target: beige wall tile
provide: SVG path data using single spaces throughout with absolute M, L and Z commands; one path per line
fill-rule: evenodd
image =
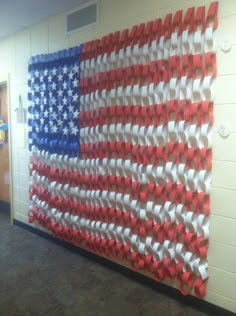
M 210 266 L 232 273 L 236 274 L 236 266 L 234 260 L 229 260 L 230 257 L 235 258 L 236 258 L 236 247 L 230 246 L 211 240 L 209 247 L 208 254 L 208 261 Z
M 213 214 L 225 217 L 236 219 L 236 191 L 232 190 L 217 188 L 213 187 L 211 193 L 211 200 L 210 198 L 211 204 L 211 214 Z
M 236 133 L 232 133 L 226 138 L 222 138 L 218 133 L 214 133 L 213 136 L 213 159 L 216 160 L 232 161 L 236 161 L 236 148 L 235 143 L 236 145 Z
M 210 217 L 210 241 L 216 241 L 216 242 L 231 246 L 236 247 L 236 231 L 235 227 L 236 223 L 236 219 L 229 218 L 215 215 L 212 214 Z
M 209 291 L 213 291 L 217 293 L 218 294 L 225 296 L 230 299 L 235 300 L 236 300 L 236 293 L 235 289 L 236 279 L 236 274 L 230 273 L 223 270 L 211 267 L 209 267 L 209 273 L 211 277 L 209 278 L 208 289 Z
M 234 104 L 230 104 L 214 105 L 214 132 L 217 132 L 218 129 L 220 125 L 221 124 L 223 123 L 227 125 L 226 126 L 230 128 L 230 131 L 235 133 L 236 131 L 236 118 L 235 113 L 236 103 Z M 215 143 L 213 146 L 216 147 Z

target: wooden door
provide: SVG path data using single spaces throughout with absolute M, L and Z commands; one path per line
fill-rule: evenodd
M 7 137 L 6 136 L 6 140 L 7 141 L 2 144 L 0 144 L 0 201 L 4 201 L 5 202 L 10 203 L 10 184 L 9 163 L 9 146 Z M 8 107 L 7 100 L 8 102 L 7 93 L 7 85 L 4 83 L 0 85 L 0 115 L 2 116 L 4 123 L 8 123 Z

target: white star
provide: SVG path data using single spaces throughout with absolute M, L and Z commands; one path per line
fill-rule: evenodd
M 52 114 L 52 119 L 55 120 L 57 119 L 57 115 L 54 111 Z
M 70 121 L 69 124 L 70 129 L 72 129 L 74 126 L 74 122 L 72 121 Z
M 63 100 L 62 100 L 64 105 L 66 105 L 67 101 L 67 98 L 65 97 L 64 96 Z
M 40 120 L 41 125 L 45 124 L 44 123 L 44 119 L 42 117 Z
M 56 83 L 54 81 L 51 86 L 52 90 L 56 90 Z
M 43 72 L 45 77 L 46 75 L 47 77 L 48 71 L 48 69 L 46 67 Z
M 43 111 L 44 107 L 44 105 L 42 103 L 40 106 L 41 113 Z
M 32 76 L 31 83 L 33 84 L 35 80 L 34 76 L 33 78 Z
M 52 113 L 53 111 L 53 107 L 51 105 L 49 108 L 49 112 Z
M 49 122 L 50 127 L 54 126 L 53 125 L 53 121 L 51 119 Z
M 67 82 L 65 80 L 63 83 L 63 89 L 67 89 Z
M 52 70 L 52 75 L 55 76 L 57 72 L 56 68 L 54 67 Z
M 73 78 L 73 73 L 71 71 L 68 76 L 71 81 Z
M 63 93 L 64 92 L 60 89 L 61 90 L 57 90 L 59 91 L 57 92 L 59 97 L 62 97 Z
M 38 106 L 40 100 L 39 100 L 38 96 L 35 100 L 35 102 Z
M 73 112 L 74 111 L 74 107 L 70 104 L 68 107 L 69 112 Z
M 72 97 L 73 91 L 74 90 L 70 89 L 68 91 L 68 96 Z
M 48 117 L 49 112 L 47 110 L 45 111 L 44 112 L 44 117 Z
M 51 100 L 52 105 L 56 105 L 56 98 L 53 96 Z
M 39 133 L 39 127 L 37 125 L 36 130 L 36 132 Z
M 44 91 L 41 91 L 40 94 L 42 98 L 44 95 Z
M 46 84 L 44 83 L 43 82 L 42 86 L 41 86 L 43 91 L 47 90 L 46 89 Z
M 78 133 L 78 129 L 77 126 L 74 126 L 72 129 L 71 134 L 76 135 Z
M 67 120 L 68 115 L 67 112 L 64 112 L 63 115 L 63 119 L 66 120 Z
M 79 98 L 78 94 L 75 94 L 73 97 L 73 101 L 76 102 L 77 102 L 78 96 Z
M 58 119 L 57 122 L 58 126 L 62 126 L 63 125 L 63 121 L 60 119 Z
M 40 82 L 43 82 L 44 77 L 41 73 L 40 80 Z
M 39 73 L 40 74 L 38 70 L 36 70 L 35 73 L 35 77 L 39 77 Z
M 47 103 L 47 99 L 48 98 L 44 97 L 43 102 L 46 106 Z
M 40 89 L 38 84 L 36 85 L 35 86 L 35 91 L 38 92 L 39 92 Z
M 69 130 L 67 129 L 69 128 L 65 127 L 63 129 L 63 135 L 68 135 Z
M 75 78 L 73 81 L 73 87 L 77 87 L 78 85 L 78 80 Z
M 48 126 L 45 126 L 44 128 L 44 132 L 47 133 L 48 133 Z
M 48 82 L 51 82 L 52 80 L 52 76 L 50 74 L 48 77 Z
M 61 112 L 62 112 L 63 108 L 63 105 L 59 104 L 57 107 L 58 111 Z
M 33 97 L 35 93 L 35 92 L 33 89 L 31 93 L 32 95 Z
M 38 112 L 35 113 L 35 118 L 38 119 L 39 119 L 40 116 Z
M 53 133 L 57 133 L 58 128 L 55 124 L 53 127 L 52 125 L 52 131 Z
M 63 70 L 63 73 L 66 74 L 68 70 L 67 66 L 65 65 L 62 70 Z
M 76 63 L 73 67 L 73 69 L 74 73 L 78 73 L 79 71 L 79 67 Z
M 73 117 L 74 118 L 76 118 L 74 119 L 78 118 L 79 111 L 77 109 L 75 112 L 74 110 Z
M 58 78 L 58 81 L 62 81 L 63 79 L 63 75 L 61 74 L 59 74 L 57 78 Z

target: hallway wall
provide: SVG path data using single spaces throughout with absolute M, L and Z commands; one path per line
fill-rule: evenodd
M 236 293 L 235 289 L 236 279 L 236 210 L 236 151 L 235 147 L 236 139 L 236 64 L 235 56 L 236 42 L 236 7 L 235 0 L 219 0 L 219 25 L 217 34 L 218 44 L 217 58 L 218 72 L 216 83 L 215 116 L 215 123 L 213 135 L 213 175 L 211 201 L 209 264 L 209 273 L 210 277 L 207 289 L 206 300 L 222 307 L 236 312 Z M 27 70 L 29 58 L 33 55 L 48 53 L 78 45 L 86 41 L 101 37 L 107 33 L 133 26 L 135 24 L 166 16 L 168 12 L 174 12 L 180 9 L 186 10 L 190 6 L 210 5 L 210 0 L 168 0 L 164 1 L 158 0 L 119 0 L 100 0 L 100 22 L 98 26 L 94 26 L 79 32 L 69 35 L 65 35 L 65 25 L 64 14 L 51 17 L 40 23 L 0 42 L 0 73 L 10 73 L 10 95 L 12 138 L 13 203 L 14 219 L 27 223 L 27 217 L 29 202 L 28 192 L 29 180 L 28 170 L 29 156 L 27 148 L 23 149 L 18 146 L 19 136 L 15 112 L 19 94 L 22 94 L 23 106 L 27 107 Z M 224 139 L 219 136 L 217 130 L 222 121 L 231 127 L 231 133 L 229 137 Z M 220 49 L 220 44 L 226 38 L 232 39 L 233 46 L 230 52 L 224 54 Z

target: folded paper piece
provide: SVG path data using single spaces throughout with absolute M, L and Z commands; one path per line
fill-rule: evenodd
M 61 52 L 55 55 L 33 57 L 29 66 L 29 99 L 30 103 L 29 136 L 32 155 L 30 169 L 32 180 L 30 188 L 31 207 L 29 213 L 29 221 L 38 223 L 50 231 L 56 237 L 98 254 L 129 265 L 135 271 L 143 271 L 157 280 L 177 280 L 182 294 L 194 293 L 199 299 L 205 295 L 208 276 L 207 250 L 209 242 L 209 225 L 212 153 L 212 137 L 214 86 L 216 74 L 216 48 L 215 31 L 218 25 L 217 16 L 218 2 L 213 2 L 206 13 L 206 7 L 190 8 L 185 13 L 181 10 L 173 14 L 168 14 L 164 20 L 159 19 L 144 24 L 136 25 L 130 30 L 109 34 L 101 39 L 88 42 L 81 47 Z

